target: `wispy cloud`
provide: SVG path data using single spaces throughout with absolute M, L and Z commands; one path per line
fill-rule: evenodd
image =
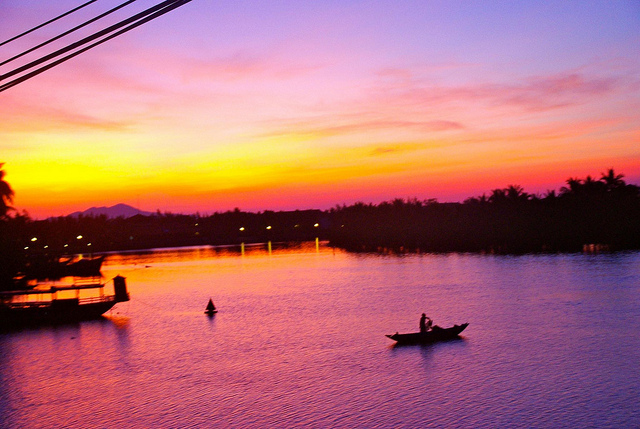
M 402 73 L 398 69 L 395 73 L 395 78 L 390 81 L 387 74 L 374 95 L 378 104 L 385 105 L 443 106 L 455 103 L 466 103 L 481 104 L 491 107 L 518 107 L 526 111 L 545 111 L 563 107 L 587 103 L 620 90 L 633 83 L 619 76 L 598 77 L 578 72 L 567 72 L 523 78 L 518 81 L 506 83 L 477 82 L 455 85 L 439 84 L 429 81 L 409 78 L 410 72 Z
M 618 89 L 621 83 L 618 78 L 614 77 L 603 78 L 586 76 L 579 73 L 570 73 L 539 77 L 534 77 L 516 85 L 492 85 L 485 89 L 482 95 L 488 98 L 492 98 L 499 103 L 509 104 L 519 106 L 529 110 L 547 110 L 569 105 L 583 104 L 601 96 L 611 93 Z
M 601 77 L 573 71 L 542 76 L 524 77 L 515 82 L 495 83 L 480 82 L 455 85 L 446 85 L 416 77 L 415 71 L 397 68 L 383 70 L 384 78 L 352 97 L 339 100 L 338 104 L 320 110 L 317 115 L 304 118 L 272 119 L 261 125 L 266 131 L 263 136 L 285 136 L 307 138 L 317 138 L 381 132 L 407 132 L 426 137 L 436 133 L 458 131 L 472 131 L 475 127 L 508 129 L 524 117 L 581 105 L 590 105 L 595 109 L 595 104 L 612 94 L 621 92 L 633 85 L 632 79 L 615 76 Z M 507 111 L 511 119 L 510 123 L 496 123 L 492 121 L 496 113 Z M 560 118 L 560 126 L 570 120 L 570 115 Z
M 418 143 L 403 143 L 401 144 L 395 144 L 380 146 L 373 148 L 370 152 L 370 156 L 377 156 L 392 155 L 424 150 L 426 145 Z
M 262 136 L 269 137 L 286 135 L 291 136 L 313 136 L 320 137 L 339 136 L 365 132 L 373 132 L 383 130 L 415 130 L 425 132 L 439 132 L 465 129 L 463 125 L 457 121 L 441 120 L 411 121 L 399 119 L 360 120 L 352 115 L 336 115 L 302 121 L 283 121 L 271 131 L 267 132 Z
M 50 107 L 31 103 L 13 103 L 10 110 L 0 106 L 0 122 L 3 132 L 25 132 L 30 133 L 34 132 L 76 130 L 119 131 L 129 131 L 134 125 L 134 120 L 121 120 L 110 118 L 103 118 L 96 116 L 84 114 L 73 108 Z
M 311 64 L 297 63 L 287 60 L 264 56 L 259 56 L 247 53 L 238 52 L 230 56 L 218 58 L 196 59 L 185 59 L 181 66 L 183 77 L 189 79 L 212 81 L 232 81 L 252 79 L 273 79 L 278 80 L 289 79 L 310 74 L 322 68 L 322 64 Z

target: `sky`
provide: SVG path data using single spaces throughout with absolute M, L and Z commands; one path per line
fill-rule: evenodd
M 249 211 L 327 208 L 359 201 L 377 203 L 397 198 L 437 199 L 442 202 L 459 201 L 516 183 L 532 194 L 560 188 L 569 177 L 599 176 L 612 167 L 630 183 L 640 184 L 640 1 L 627 1 L 299 1 L 193 1 L 0 94 L 0 160 L 15 194 L 13 207 L 35 218 L 64 215 L 91 207 L 125 203 L 147 211 L 209 214 L 238 208 Z M 0 42 L 79 5 L 85 1 L 3 0 L 0 4 Z M 0 62 L 125 1 L 99 0 L 78 12 L 0 48 Z M 0 75 L 161 1 L 138 0 L 112 16 L 0 68 Z

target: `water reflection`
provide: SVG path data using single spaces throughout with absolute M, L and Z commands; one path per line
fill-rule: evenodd
M 0 334 L 0 420 L 0 428 L 35 427 L 68 427 L 81 426 L 74 423 L 73 414 L 68 414 L 58 407 L 68 403 L 70 397 L 81 395 L 94 398 L 99 389 L 108 388 L 112 375 L 105 376 L 116 365 L 106 366 L 104 357 L 108 356 L 126 371 L 130 367 L 129 360 L 130 342 L 126 318 L 103 318 L 95 320 L 58 325 L 31 327 Z M 51 412 L 61 415 L 62 420 L 52 419 Z
M 461 336 L 459 338 L 449 339 L 431 343 L 421 344 L 411 344 L 399 343 L 395 342 L 388 347 L 392 350 L 403 349 L 405 348 L 410 349 L 422 349 L 426 350 L 431 349 L 436 349 L 439 347 L 444 347 L 448 344 L 455 344 L 457 343 L 463 345 L 466 341 L 465 337 Z
M 0 334 L 12 335 L 43 332 L 48 332 L 52 335 L 66 335 L 70 333 L 74 333 L 79 334 L 82 326 L 89 326 L 93 325 L 97 326 L 110 325 L 111 321 L 108 317 L 104 316 L 93 320 L 60 322 L 47 324 L 15 325 L 4 326 L 0 328 Z
M 260 244 L 222 248 L 208 247 L 108 255 L 104 275 L 125 275 L 133 299 L 117 306 L 104 320 L 54 329 L 47 328 L 0 335 L 0 410 L 0 427 L 208 427 L 215 421 L 230 427 L 636 427 L 640 423 L 635 392 L 640 388 L 640 337 L 631 334 L 640 330 L 640 254 L 606 256 L 602 259 L 573 255 L 528 255 L 512 258 L 474 255 L 410 255 L 400 256 L 353 255 L 313 242 L 301 245 Z M 441 326 L 471 321 L 461 339 L 424 346 L 397 347 L 383 334 L 417 331 L 420 314 L 425 311 Z M 211 296 L 221 311 L 210 319 L 202 312 Z
M 115 316 L 111 315 L 104 318 L 110 322 L 109 327 L 113 327 L 112 331 L 113 331 L 118 338 L 120 343 L 124 345 L 129 345 L 129 333 L 130 325 L 131 321 L 129 317 L 123 316 Z
M 264 255 L 274 255 L 283 256 L 288 254 L 307 253 L 313 249 L 317 253 L 332 250 L 326 246 L 327 242 L 321 242 L 317 238 L 315 242 L 277 242 L 257 243 L 220 246 L 201 246 L 140 250 L 117 253 L 109 253 L 103 266 L 116 265 L 126 265 L 133 264 L 139 267 L 149 268 L 148 264 L 156 262 L 171 262 L 213 259 L 225 257 L 248 256 L 260 257 Z

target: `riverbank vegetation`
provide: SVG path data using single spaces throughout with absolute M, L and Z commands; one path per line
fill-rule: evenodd
M 470 198 L 462 203 L 440 203 L 436 201 L 396 200 L 376 205 L 358 204 L 340 207 L 332 211 L 332 221 L 341 225 L 340 231 L 334 230 L 331 239 L 333 245 L 355 251 L 418 252 L 481 252 L 514 254 L 533 252 L 562 252 L 640 249 L 640 187 L 625 183 L 623 177 L 611 169 L 597 180 L 588 175 L 585 179 L 570 178 L 558 192 L 550 191 L 541 196 L 526 193 L 519 185 L 494 190 L 488 195 Z
M 360 203 L 338 206 L 329 210 L 313 210 L 278 212 L 270 211 L 252 213 L 235 210 L 206 216 L 163 213 L 111 219 L 104 215 L 50 218 L 46 220 L 31 220 L 11 207 L 13 190 L 3 179 L 4 173 L 0 168 L 0 260 L 0 288 L 8 286 L 15 275 L 35 260 L 55 260 L 65 255 L 98 253 L 110 251 L 201 245 L 219 245 L 276 241 L 330 240 L 330 245 L 352 251 L 397 253 L 410 252 L 473 252 L 511 254 L 534 252 L 565 252 L 640 249 L 640 186 L 625 183 L 623 176 L 610 169 L 599 178 L 569 178 L 561 189 L 541 195 L 529 194 L 517 185 L 492 190 L 489 194 L 470 198 L 461 203 L 440 203 L 435 200 L 401 199 L 375 204 Z

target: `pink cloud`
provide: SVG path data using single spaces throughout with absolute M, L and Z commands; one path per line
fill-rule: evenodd
M 122 131 L 131 128 L 134 124 L 134 120 L 123 120 L 107 119 L 81 113 L 73 107 L 68 108 L 35 103 L 27 101 L 19 101 L 14 99 L 11 103 L 0 105 L 0 122 L 4 131 L 27 131 L 27 132 L 60 130 L 87 129 L 110 131 Z
M 569 73 L 550 76 L 533 78 L 520 85 L 506 86 L 495 86 L 487 91 L 495 93 L 495 100 L 500 103 L 514 104 L 529 110 L 546 110 L 569 105 L 581 104 L 589 101 L 593 98 L 613 92 L 617 89 L 618 83 L 616 78 L 589 78 L 577 73 Z
M 606 95 L 620 91 L 628 85 L 633 85 L 633 80 L 617 77 L 591 77 L 583 73 L 571 72 L 527 78 L 515 83 L 472 83 L 464 85 L 446 86 L 436 84 L 431 81 L 409 78 L 410 72 L 403 73 L 398 69 L 391 74 L 385 73 L 385 82 L 379 82 L 371 101 L 380 105 L 409 106 L 440 106 L 452 103 L 479 103 L 495 107 L 506 106 L 519 107 L 527 111 L 544 111 L 569 106 L 587 103 Z
M 265 136 L 292 135 L 290 134 L 305 135 L 318 135 L 325 136 L 346 135 L 355 133 L 382 130 L 397 130 L 404 129 L 415 130 L 425 132 L 440 132 L 465 129 L 460 122 L 445 120 L 437 120 L 415 121 L 390 119 L 370 120 L 358 120 L 358 115 L 336 115 L 305 121 L 284 121 L 273 131 L 265 134 Z

